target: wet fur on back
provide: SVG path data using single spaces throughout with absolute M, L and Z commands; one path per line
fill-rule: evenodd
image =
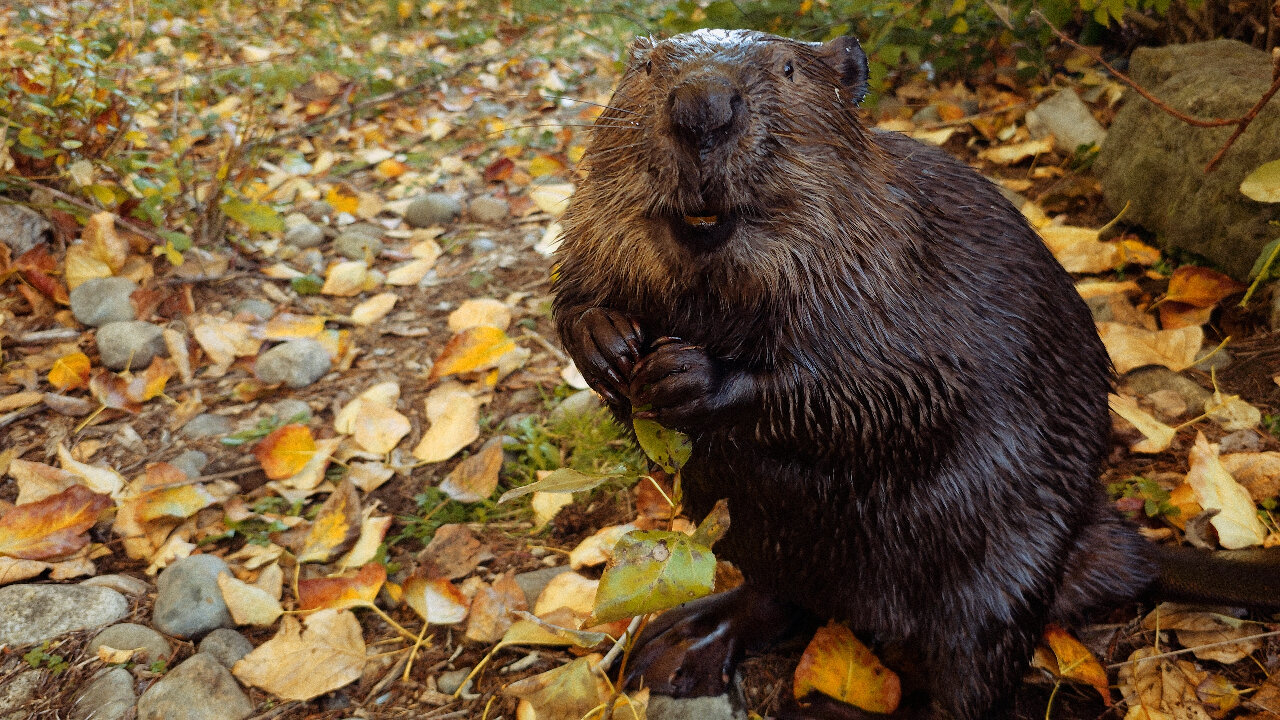
M 704 31 L 659 42 L 639 40 L 609 108 L 601 116 L 585 161 L 588 173 L 571 202 L 558 261 L 556 322 L 575 360 L 587 353 L 574 326 L 590 308 L 606 308 L 635 321 L 646 344 L 670 335 L 705 350 L 719 374 L 747 378 L 749 400 L 687 427 L 696 448 L 684 476 L 689 510 L 698 517 L 727 496 L 733 527 L 716 552 L 736 563 L 751 583 L 820 616 L 840 618 L 904 669 L 906 683 L 923 694 L 913 713 L 970 718 L 1002 709 L 1047 621 L 1070 622 L 1092 607 L 1131 598 L 1150 582 L 1145 543 L 1111 511 L 1096 480 L 1110 427 L 1105 397 L 1111 381 L 1109 361 L 1073 283 L 1020 215 L 989 182 L 943 152 L 897 134 L 867 130 L 856 113 L 866 80 L 846 44 L 807 44 L 749 32 Z M 686 82 L 726 83 L 736 94 L 725 136 L 690 143 L 672 123 L 677 87 Z M 702 245 L 681 234 L 689 216 L 717 217 L 729 234 Z M 611 406 L 625 420 L 632 408 L 615 394 Z

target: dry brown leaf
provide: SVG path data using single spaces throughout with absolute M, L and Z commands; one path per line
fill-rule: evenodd
M 456 333 L 473 327 L 484 326 L 490 326 L 505 331 L 512 319 L 511 309 L 504 303 L 499 300 L 488 298 L 466 300 L 448 316 L 448 327 L 451 332 Z
M 614 547 L 622 536 L 637 529 L 634 523 L 604 527 L 579 543 L 569 554 L 569 565 L 575 570 L 602 565 L 612 558 Z
M 1175 371 L 1180 371 L 1194 364 L 1199 354 L 1204 337 L 1203 329 L 1196 327 L 1190 327 L 1173 330 L 1152 331 L 1112 322 L 1098 322 L 1098 331 L 1117 371 L 1122 374 L 1136 368 L 1148 365 L 1160 365 Z
M 45 400 L 45 394 L 38 391 L 20 391 L 0 398 L 0 413 L 6 413 L 11 411 L 23 409 L 37 404 Z
M 1195 689 L 1208 675 L 1188 661 L 1150 658 L 1158 652 L 1155 648 L 1146 647 L 1137 649 L 1129 658 L 1130 662 L 1119 669 L 1119 687 L 1129 708 L 1126 719 L 1141 720 L 1211 720 L 1196 696 Z
M 484 443 L 478 452 L 460 462 L 439 485 L 439 489 L 455 501 L 467 503 L 478 502 L 491 496 L 496 488 L 503 461 L 502 437 L 494 437 Z
M 1209 521 L 1218 533 L 1220 545 L 1228 549 L 1237 549 L 1261 545 L 1267 536 L 1267 531 L 1258 518 L 1257 509 L 1247 490 L 1236 482 L 1218 459 L 1218 445 L 1209 443 L 1202 433 L 1197 433 L 1196 441 L 1189 454 L 1190 465 L 1186 481 L 1195 490 L 1197 502 L 1205 509 L 1220 511 Z
M 321 506 L 311 526 L 302 549 L 298 554 L 298 562 L 325 562 L 352 545 L 358 538 L 361 526 L 361 506 L 359 496 L 349 479 L 344 481 Z
M 359 537 L 351 549 L 338 563 L 338 569 L 344 570 L 365 565 L 373 561 L 384 538 L 394 519 L 389 516 L 373 516 L 374 508 L 365 508 L 361 524 Z M 346 481 L 351 482 L 350 475 Z
M 303 611 L 342 609 L 372 606 L 386 579 L 386 568 L 378 563 L 368 563 L 357 572 L 335 577 L 314 578 L 298 581 L 298 598 L 299 608 Z
M 1099 230 L 1089 228 L 1066 226 L 1047 225 L 1038 229 L 1044 243 L 1068 272 L 1083 273 L 1098 273 L 1110 271 L 1116 267 L 1119 257 L 1119 249 L 1117 244 L 1099 241 Z
M 1052 136 L 1046 136 L 1045 138 L 989 148 L 979 152 L 979 157 L 990 162 L 1001 165 L 1011 165 L 1032 157 L 1051 152 L 1054 146 L 1054 140 Z
M 503 694 L 522 699 L 516 717 L 540 720 L 579 720 L 601 715 L 613 694 L 611 686 L 604 674 L 594 668 L 602 659 L 601 655 L 593 653 L 546 672 L 511 683 L 502 689 Z M 631 695 L 619 697 L 613 708 L 612 717 L 627 720 L 635 717 L 644 718 L 648 697 L 647 689 Z
M 452 523 L 440 526 L 420 556 L 425 564 L 430 564 L 430 575 L 455 579 L 461 578 L 471 573 L 482 563 L 493 559 L 494 555 L 490 547 L 478 539 L 475 535 L 465 524 Z
M 50 496 L 55 495 L 78 483 L 78 476 L 64 470 L 40 463 L 14 458 L 9 463 L 7 473 L 16 481 L 18 489 L 16 505 L 22 505 L 38 501 Z
M 58 456 L 62 469 L 80 478 L 87 487 L 97 493 L 109 495 L 113 498 L 119 498 L 125 485 L 125 479 L 113 469 L 91 465 L 75 460 L 65 446 L 59 443 L 58 448 Z
M 479 403 L 465 388 L 457 384 L 446 384 L 434 389 L 426 400 L 426 414 L 431 424 L 413 451 L 413 456 L 427 463 L 438 462 L 448 459 L 479 437 Z
M 567 571 L 553 577 L 535 601 L 534 614 L 539 617 L 546 617 L 554 611 L 561 608 L 568 608 L 579 621 L 587 619 L 594 608 L 595 596 L 599 581 L 587 578 L 575 572 Z
M 383 463 L 374 461 L 352 461 L 349 465 L 348 479 L 358 488 L 365 493 L 371 492 L 387 482 L 394 474 L 394 470 Z
M 276 636 L 251 652 L 233 666 L 233 673 L 243 682 L 287 700 L 307 700 L 344 686 L 360 678 L 365 665 L 365 646 L 359 623 L 351 612 L 346 610 L 322 610 L 307 617 L 304 632 L 296 618 L 286 615 Z
M 1262 415 L 1260 410 L 1254 406 L 1244 401 L 1238 395 L 1223 395 L 1219 388 L 1205 403 L 1205 413 L 1217 424 L 1227 431 L 1231 432 L 1255 428 L 1261 423 Z
M 0 516 L 0 555 L 25 560 L 47 560 L 71 555 L 89 543 L 87 532 L 96 522 L 100 513 L 112 505 L 111 498 L 105 494 L 96 493 L 82 485 L 74 485 L 57 494 L 49 496 L 37 502 L 14 506 Z
M 1152 454 L 1162 452 L 1169 447 L 1176 434 L 1175 429 L 1160 422 L 1140 408 L 1133 398 L 1112 393 L 1108 395 L 1109 406 L 1112 411 L 1130 423 L 1143 434 L 1144 439 L 1130 446 L 1133 452 Z
M 466 618 L 470 602 L 455 585 L 445 578 L 428 578 L 416 573 L 404 583 L 404 601 L 428 623 L 435 625 L 449 625 L 461 622 Z
M 509 570 L 493 582 L 492 586 L 487 585 L 481 588 L 472 599 L 466 632 L 467 639 L 486 644 L 499 642 L 513 623 L 512 611 L 527 610 L 527 602 L 523 591 L 514 578 L 515 574 L 514 570 Z
M 218 574 L 217 583 L 220 591 L 234 622 L 239 625 L 271 626 L 284 612 L 278 599 L 267 591 L 237 579 L 226 572 Z
M 1235 453 L 1220 456 L 1219 460 L 1234 479 L 1247 489 L 1256 503 L 1280 495 L 1280 452 L 1271 452 L 1245 453 Z

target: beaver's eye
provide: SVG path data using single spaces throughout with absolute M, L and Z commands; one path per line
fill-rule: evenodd
M 644 66 L 644 69 L 647 75 L 652 75 L 652 60 L 647 60 Z
M 789 79 L 793 79 L 793 64 L 791 60 L 787 60 L 784 65 L 783 70 L 785 76 Z

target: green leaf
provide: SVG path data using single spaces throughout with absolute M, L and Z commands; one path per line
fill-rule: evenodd
M 551 472 L 541 480 L 505 492 L 498 500 L 499 504 L 535 491 L 540 492 L 569 493 L 580 491 L 589 490 L 618 475 L 614 474 L 601 474 L 585 473 L 569 468 L 559 468 Z
M 221 207 L 223 211 L 229 218 L 242 224 L 254 231 L 265 232 L 282 232 L 285 228 L 284 220 L 275 209 L 266 204 L 235 200 L 227 200 L 222 203 Z
M 1271 203 L 1280 202 L 1280 160 L 1273 160 L 1258 167 L 1247 175 L 1243 180 L 1239 188 L 1242 193 L 1255 201 Z
M 324 279 L 313 274 L 309 274 L 304 276 L 292 278 L 290 281 L 291 288 L 300 295 L 316 295 L 320 293 L 324 283 Z
M 713 508 L 700 523 L 691 538 L 695 543 L 707 547 L 711 547 L 726 534 L 730 526 L 730 517 L 727 505 L 727 500 L 722 498 L 717 502 Z
M 1273 278 L 1280 277 L 1280 263 L 1277 263 L 1277 255 L 1280 255 L 1280 237 L 1269 243 L 1262 249 L 1251 270 L 1249 277 L 1254 278 L 1261 276 L 1263 283 Z
M 673 531 L 636 531 L 623 536 L 614 548 L 614 557 L 602 576 L 597 590 L 592 617 L 585 624 L 589 626 L 666 609 L 711 593 L 714 585 L 715 558 L 709 549 L 693 541 L 689 536 Z
M 586 648 L 595 647 L 609 638 L 605 633 L 578 630 L 552 625 L 526 611 L 513 611 L 518 618 L 506 632 L 501 641 L 500 645 L 519 645 L 576 646 Z
M 647 419 L 633 418 L 633 426 L 639 443 L 647 456 L 670 473 L 678 471 L 688 460 L 692 451 L 691 442 L 687 435 L 678 431 L 667 429 L 655 421 Z

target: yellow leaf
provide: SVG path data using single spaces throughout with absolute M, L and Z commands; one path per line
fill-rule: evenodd
M 868 711 L 879 713 L 891 713 L 896 709 L 901 697 L 900 683 L 897 675 L 887 668 L 842 624 L 832 621 L 826 626 L 818 630 L 803 655 L 795 672 L 794 693 L 797 700 L 802 700 L 812 692 L 817 692 Z
M 500 329 L 488 326 L 476 326 L 458 333 L 448 342 L 433 366 L 427 380 L 428 384 L 444 376 L 494 368 L 503 355 L 515 349 L 515 343 Z
M 1107 706 L 1112 705 L 1107 676 L 1105 670 L 1091 652 L 1069 633 L 1060 627 L 1052 624 L 1045 629 L 1043 638 L 1053 653 L 1057 661 L 1059 676 L 1071 680 L 1088 684 L 1098 692 Z
M 241 681 L 287 700 L 307 700 L 337 689 L 360 678 L 366 663 L 366 650 L 360 625 L 353 614 L 346 610 L 323 610 L 306 617 L 306 631 L 302 631 L 298 619 L 287 615 L 281 620 L 281 628 L 277 635 L 251 652 L 235 664 L 232 671 Z
M 336 212 L 344 212 L 354 215 L 359 207 L 360 199 L 358 193 L 345 183 L 341 183 L 331 187 L 327 193 L 325 199 Z
M 290 477 L 301 471 L 316 452 L 316 444 L 311 431 L 305 424 L 290 424 L 279 428 L 265 437 L 254 447 L 253 452 L 260 462 L 267 477 L 274 480 Z
M 417 458 L 427 463 L 445 461 L 479 437 L 479 402 L 458 384 L 446 384 L 432 391 L 426 400 L 426 413 L 431 424 L 412 454 Z
M 56 360 L 48 375 L 48 379 L 51 385 L 61 391 L 87 387 L 91 367 L 89 359 L 84 353 L 77 351 L 60 357 Z
M 359 497 L 350 481 L 346 479 L 339 487 L 321 506 L 298 555 L 298 562 L 325 562 L 351 545 L 359 535 L 361 513 Z

